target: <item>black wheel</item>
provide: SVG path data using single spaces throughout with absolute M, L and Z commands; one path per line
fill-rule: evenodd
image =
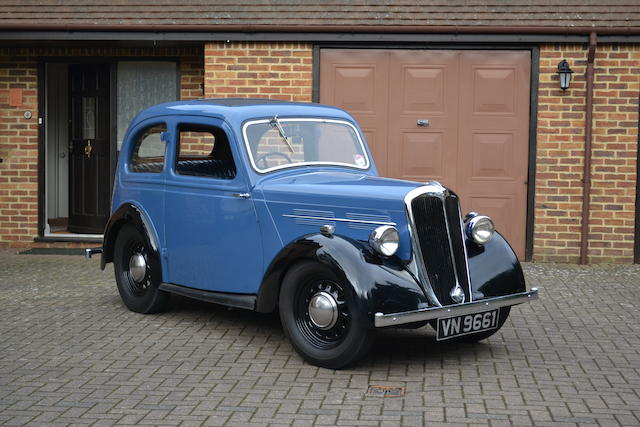
M 286 160 L 287 163 L 293 163 L 292 159 L 286 154 L 282 152 L 274 151 L 270 151 L 272 152 L 267 152 L 258 156 L 256 160 L 256 165 L 262 164 L 265 169 L 269 168 L 269 165 L 267 159 L 269 157 L 280 157 Z
M 511 306 L 509 306 L 499 308 L 499 314 L 497 328 L 490 330 L 477 333 L 473 334 L 465 335 L 447 340 L 452 342 L 469 343 L 475 343 L 488 338 L 498 332 L 506 321 L 510 313 Z M 430 325 L 437 330 L 437 325 L 436 321 L 430 321 Z
M 340 369 L 360 359 L 369 349 L 373 340 L 373 331 L 367 326 L 364 314 L 356 307 L 354 294 L 349 286 L 345 284 L 327 267 L 318 263 L 306 262 L 294 266 L 287 274 L 282 284 L 279 300 L 280 316 L 284 332 L 298 353 L 306 360 L 315 365 L 332 369 Z
M 158 289 L 161 279 L 161 271 L 159 261 L 150 250 L 146 238 L 137 228 L 130 224 L 125 224 L 119 232 L 115 242 L 114 255 L 114 270 L 119 293 L 124 303 L 131 311 L 148 314 L 163 311 L 169 298 L 169 294 Z

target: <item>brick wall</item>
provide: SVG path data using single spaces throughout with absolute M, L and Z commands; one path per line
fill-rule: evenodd
M 0 158 L 4 159 L 0 165 L 0 247 L 43 246 L 47 244 L 33 244 L 33 238 L 38 235 L 38 100 L 38 61 L 40 57 L 57 57 L 61 56 L 76 57 L 176 57 L 180 57 L 181 88 L 180 95 L 182 99 L 202 98 L 203 78 L 202 50 L 198 48 L 177 49 L 111 48 L 1 48 L 0 53 Z M 32 118 L 27 120 L 22 114 L 26 111 L 32 111 Z
M 234 42 L 230 43 L 215 42 L 205 44 L 205 97 L 259 97 L 284 100 L 310 102 L 312 95 L 312 45 L 304 43 L 284 43 Z
M 297 101 L 311 101 L 312 85 L 312 45 L 307 43 L 211 42 L 204 46 L 204 63 L 201 49 L 44 49 L 0 49 L 0 156 L 4 161 L 0 165 L 0 246 L 32 246 L 33 237 L 37 235 L 37 163 L 38 149 L 37 72 L 38 56 L 75 56 L 129 57 L 138 56 L 172 56 L 181 58 L 181 98 L 216 97 L 261 97 Z M 586 45 L 547 44 L 541 46 L 538 103 L 537 156 L 534 243 L 534 261 L 578 262 L 580 249 L 584 140 Z M 635 216 L 636 164 L 638 113 L 638 97 L 640 89 L 640 45 L 599 45 L 596 52 L 594 105 L 591 210 L 589 220 L 589 262 L 631 262 L 633 257 L 633 229 Z M 571 87 L 564 93 L 558 88 L 557 63 L 566 58 L 574 71 Z M 29 121 L 22 116 L 27 109 L 34 114 Z
M 552 44 L 541 46 L 538 104 L 537 157 L 534 246 L 534 261 L 579 262 L 580 244 L 585 133 L 584 132 L 586 93 L 586 46 Z M 633 256 L 636 178 L 636 162 L 640 68 L 640 45 L 598 45 L 596 53 L 595 66 L 592 153 L 592 186 L 590 202 L 588 262 L 632 262 Z M 558 88 L 557 63 L 566 58 L 574 72 L 571 86 L 565 93 Z
M 0 165 L 0 243 L 4 246 L 23 246 L 29 244 L 37 233 L 38 195 L 38 156 L 37 61 L 30 50 L 0 49 L 0 157 L 3 161 Z M 22 115 L 26 111 L 31 111 L 34 116 L 28 120 Z

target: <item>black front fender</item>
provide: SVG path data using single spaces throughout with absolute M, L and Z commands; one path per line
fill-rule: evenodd
M 428 303 L 424 294 L 413 275 L 409 273 L 402 261 L 396 257 L 385 258 L 373 252 L 367 244 L 337 235 L 327 236 L 320 234 L 312 234 L 303 237 L 286 246 L 271 263 L 266 273 L 257 298 L 256 311 L 269 312 L 276 308 L 281 283 L 290 267 L 300 262 L 311 261 L 323 263 L 330 268 L 346 283 L 350 285 L 355 296 L 357 308 L 367 315 L 373 326 L 373 316 L 377 311 L 388 312 L 410 310 L 427 307 Z
M 509 244 L 497 231 L 491 240 L 483 245 L 479 245 L 469 240 L 466 242 L 472 291 L 474 300 L 507 295 L 526 291 L 525 281 L 522 269 L 517 257 Z

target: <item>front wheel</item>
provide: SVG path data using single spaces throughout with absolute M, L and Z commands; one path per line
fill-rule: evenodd
M 287 274 L 282 284 L 279 300 L 280 316 L 284 332 L 298 353 L 306 360 L 315 365 L 332 369 L 340 369 L 360 359 L 369 349 L 373 340 L 373 331 L 367 326 L 365 317 L 356 306 L 355 296 L 348 285 L 338 278 L 332 270 L 322 264 L 311 262 L 295 265 Z
M 119 293 L 125 305 L 132 311 L 147 314 L 163 311 L 169 298 L 169 293 L 157 289 L 161 281 L 161 269 L 159 261 L 156 256 L 152 253 L 145 237 L 138 229 L 131 224 L 125 224 L 118 233 L 115 243 L 114 254 L 114 270 Z

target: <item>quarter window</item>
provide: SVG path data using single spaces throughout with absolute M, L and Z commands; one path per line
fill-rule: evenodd
M 236 174 L 236 170 L 227 135 L 221 128 L 197 125 L 184 124 L 179 126 L 178 137 L 178 155 L 176 165 L 176 172 L 181 175 L 209 177 L 221 179 L 233 179 Z
M 137 139 L 132 154 L 130 165 L 131 172 L 161 173 L 163 169 L 165 154 L 165 143 L 163 139 L 163 134 L 166 130 L 166 124 L 160 124 L 149 128 L 142 132 Z

